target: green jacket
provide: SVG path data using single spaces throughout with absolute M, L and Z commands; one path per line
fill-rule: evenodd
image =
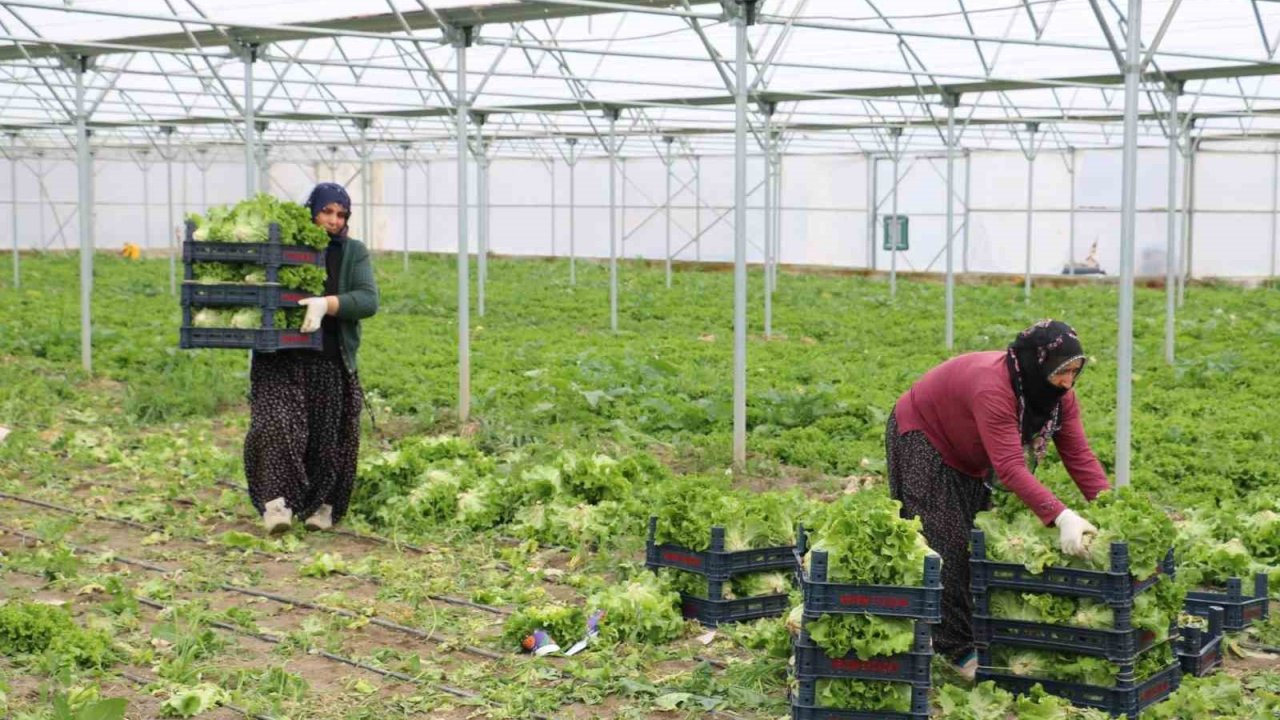
M 360 320 L 373 316 L 378 310 L 379 296 L 369 252 L 361 241 L 348 238 L 345 243 L 338 281 L 338 309 L 336 316 L 339 321 L 341 355 L 347 370 L 353 373 L 357 371 L 357 356 L 361 340 Z

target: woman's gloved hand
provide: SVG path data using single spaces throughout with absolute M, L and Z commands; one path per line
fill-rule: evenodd
M 303 299 L 298 301 L 300 305 L 306 307 L 306 313 L 301 326 L 301 332 L 306 333 L 312 333 L 319 329 L 322 321 L 327 312 L 328 306 L 328 299 L 325 297 L 312 297 Z
M 1065 554 L 1084 557 L 1088 553 L 1084 538 L 1089 533 L 1095 535 L 1099 532 L 1096 527 L 1073 511 L 1065 508 L 1055 519 L 1055 523 L 1060 532 L 1060 548 Z

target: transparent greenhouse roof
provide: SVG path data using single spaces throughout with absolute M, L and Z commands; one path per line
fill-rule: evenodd
M 709 0 L 284 0 L 268 3 L 246 0 L 0 1 L 0 127 L 17 131 L 24 145 L 65 148 L 74 127 L 77 55 L 92 58 L 84 78 L 94 144 L 103 147 L 144 147 L 159 140 L 161 126 L 173 125 L 176 144 L 237 147 L 242 141 L 246 84 L 245 44 L 256 45 L 252 90 L 255 118 L 266 124 L 260 139 L 276 152 L 304 152 L 319 145 L 358 143 L 363 120 L 375 153 L 386 156 L 406 144 L 424 152 L 447 151 L 453 125 L 457 53 L 441 28 L 475 25 L 473 46 L 466 52 L 472 108 L 487 118 L 483 131 L 499 154 L 540 156 L 563 151 L 565 137 L 591 138 L 605 131 L 604 108 L 621 109 L 617 132 L 628 139 L 623 153 L 652 155 L 671 134 L 685 151 L 726 154 L 733 146 L 733 32 L 720 3 Z M 1048 147 L 1100 147 L 1120 145 L 1123 77 L 1118 62 L 1127 29 L 1125 0 L 763 0 L 750 33 L 753 132 L 764 132 L 763 107 L 775 107 L 771 122 L 790 152 L 865 152 L 885 149 L 890 128 L 903 127 L 902 140 L 913 150 L 942 150 L 947 96 L 959 94 L 956 123 L 966 148 L 1018 149 L 1028 141 L 1027 122 L 1039 122 L 1036 142 Z M 1143 3 L 1142 36 L 1145 57 L 1140 144 L 1165 146 L 1170 87 L 1179 87 L 1180 124 L 1192 113 L 1194 137 L 1207 139 L 1280 138 L 1280 65 L 1273 62 L 1280 39 L 1280 1 L 1150 0 Z M 583 142 L 585 153 L 601 153 L 599 143 Z

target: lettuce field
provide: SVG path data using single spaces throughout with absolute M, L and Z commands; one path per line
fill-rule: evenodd
M 679 592 L 700 593 L 688 577 L 645 569 L 647 519 L 657 513 L 666 538 L 695 542 L 717 524 L 728 526 L 729 544 L 753 548 L 794 541 L 794 523 L 853 522 L 839 512 L 883 511 L 884 424 L 894 401 L 920 375 L 944 358 L 941 284 L 903 280 L 892 304 L 885 281 L 831 274 L 782 274 L 774 304 L 774 337 L 763 337 L 759 277 L 753 277 L 748 369 L 749 467 L 731 476 L 732 275 L 718 271 L 678 270 L 667 290 L 661 266 L 621 265 L 619 333 L 609 332 L 607 267 L 580 262 L 575 286 L 564 262 L 491 260 L 484 317 L 472 316 L 473 419 L 457 424 L 455 268 L 449 257 L 378 258 L 381 311 L 364 325 L 360 372 L 368 403 L 352 514 L 338 531 L 264 537 L 244 489 L 240 455 L 247 423 L 248 359 L 243 351 L 177 350 L 181 310 L 168 289 L 168 261 L 96 258 L 93 376 L 81 371 L 76 258 L 44 255 L 23 258 L 23 287 L 0 286 L 0 450 L 0 715 L 27 720 L 180 717 L 225 718 L 780 718 L 788 716 L 788 616 L 722 627 L 714 634 L 681 618 Z M 1266 573 L 1280 594 L 1280 291 L 1193 284 L 1178 317 L 1177 363 L 1163 363 L 1163 290 L 1137 290 L 1133 482 L 1141 501 L 1099 507 L 1121 539 L 1172 538 L 1180 593 Z M 1077 386 L 1089 439 L 1108 470 L 1114 455 L 1115 287 L 1089 283 L 1037 288 L 1031 304 L 1013 282 L 957 288 L 957 352 L 1002 348 L 1024 327 L 1046 316 L 1074 325 L 1091 359 Z M 1280 712 L 1280 619 L 1227 636 L 1224 667 L 1144 714 L 1156 718 L 1272 718 Z M 987 685 L 967 685 L 937 661 L 932 702 L 936 716 L 956 720 L 1102 717 L 1041 698 L 1013 698 Z M 1007 596 L 994 598 L 1009 617 L 1098 618 L 1106 609 Z M 534 657 L 519 646 L 532 629 L 545 629 L 566 649 L 603 610 L 599 633 L 581 654 Z M 844 647 L 900 648 L 894 629 L 827 624 L 818 635 Z M 743 597 L 789 592 L 789 577 L 760 574 L 727 588 Z M 1084 506 L 1052 452 L 1038 472 L 1072 506 Z M 1001 662 L 1061 670 L 1055 659 L 1022 655 Z M 903 566 L 919 567 L 910 532 L 899 536 Z M 1022 551 L 1042 537 L 1026 527 L 1008 533 Z M 852 685 L 827 688 L 827 696 L 872 692 Z

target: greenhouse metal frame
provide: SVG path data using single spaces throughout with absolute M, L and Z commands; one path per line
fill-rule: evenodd
M 269 158 L 332 157 L 340 146 L 353 149 L 366 187 L 375 156 L 406 167 L 452 151 L 457 166 L 459 355 L 458 413 L 463 422 L 470 415 L 470 162 L 477 172 L 477 312 L 483 316 L 488 247 L 488 169 L 493 156 L 531 158 L 569 166 L 570 275 L 574 281 L 574 168 L 586 155 L 609 163 L 610 327 L 618 330 L 619 173 L 629 157 L 655 157 L 665 165 L 666 198 L 644 222 L 665 210 L 667 285 L 672 273 L 672 186 L 678 159 L 696 170 L 675 192 L 701 181 L 700 157 L 728 153 L 734 158 L 732 221 L 734 244 L 734 462 L 741 468 L 746 458 L 747 197 L 760 191 L 764 207 L 765 333 L 770 335 L 780 247 L 781 153 L 863 153 L 868 159 L 868 247 L 872 247 L 881 198 L 876 182 L 878 162 L 892 162 L 891 215 L 896 217 L 903 157 L 945 157 L 945 346 L 954 348 L 954 240 L 968 231 L 968 168 L 960 191 L 954 165 L 957 154 L 986 149 L 1019 149 L 1027 163 L 1025 294 L 1030 299 L 1036 158 L 1047 144 L 1073 158 L 1079 149 L 1121 147 L 1123 151 L 1115 476 L 1121 486 L 1129 481 L 1137 163 L 1140 144 L 1168 150 L 1165 360 L 1173 363 L 1175 309 L 1190 271 L 1192 187 L 1186 180 L 1179 199 L 1177 162 L 1189 179 L 1201 142 L 1280 140 L 1280 93 L 1271 77 L 1280 73 L 1280 4 L 1265 0 L 1234 4 L 1100 0 L 928 0 L 890 11 L 887 0 L 420 0 L 353 3 L 369 12 L 314 21 L 289 8 L 267 22 L 236 19 L 246 4 L 166 0 L 145 3 L 152 12 L 112 10 L 105 4 L 0 0 L 1 129 L 6 132 L 12 196 L 13 282 L 19 286 L 17 164 L 75 151 L 78 185 L 82 365 L 92 371 L 93 155 L 123 154 L 148 173 L 153 155 L 166 165 L 171 293 L 177 289 L 172 163 L 184 152 L 204 173 L 211 153 L 243 152 L 246 194 L 262 188 Z M 763 157 L 764 177 L 757 189 L 747 188 L 751 141 Z M 898 224 L 894 221 L 888 273 L 890 296 L 897 291 Z M 404 173 L 405 265 L 408 261 L 408 174 Z M 1055 72 L 1011 66 L 1007 54 Z M 962 232 L 956 229 L 956 200 L 966 208 Z M 354 4 L 320 1 L 309 6 L 349 8 Z M 601 76 L 606 61 L 626 72 Z M 652 32 L 619 38 L 633 26 Z M 834 74 L 860 81 L 827 83 Z

